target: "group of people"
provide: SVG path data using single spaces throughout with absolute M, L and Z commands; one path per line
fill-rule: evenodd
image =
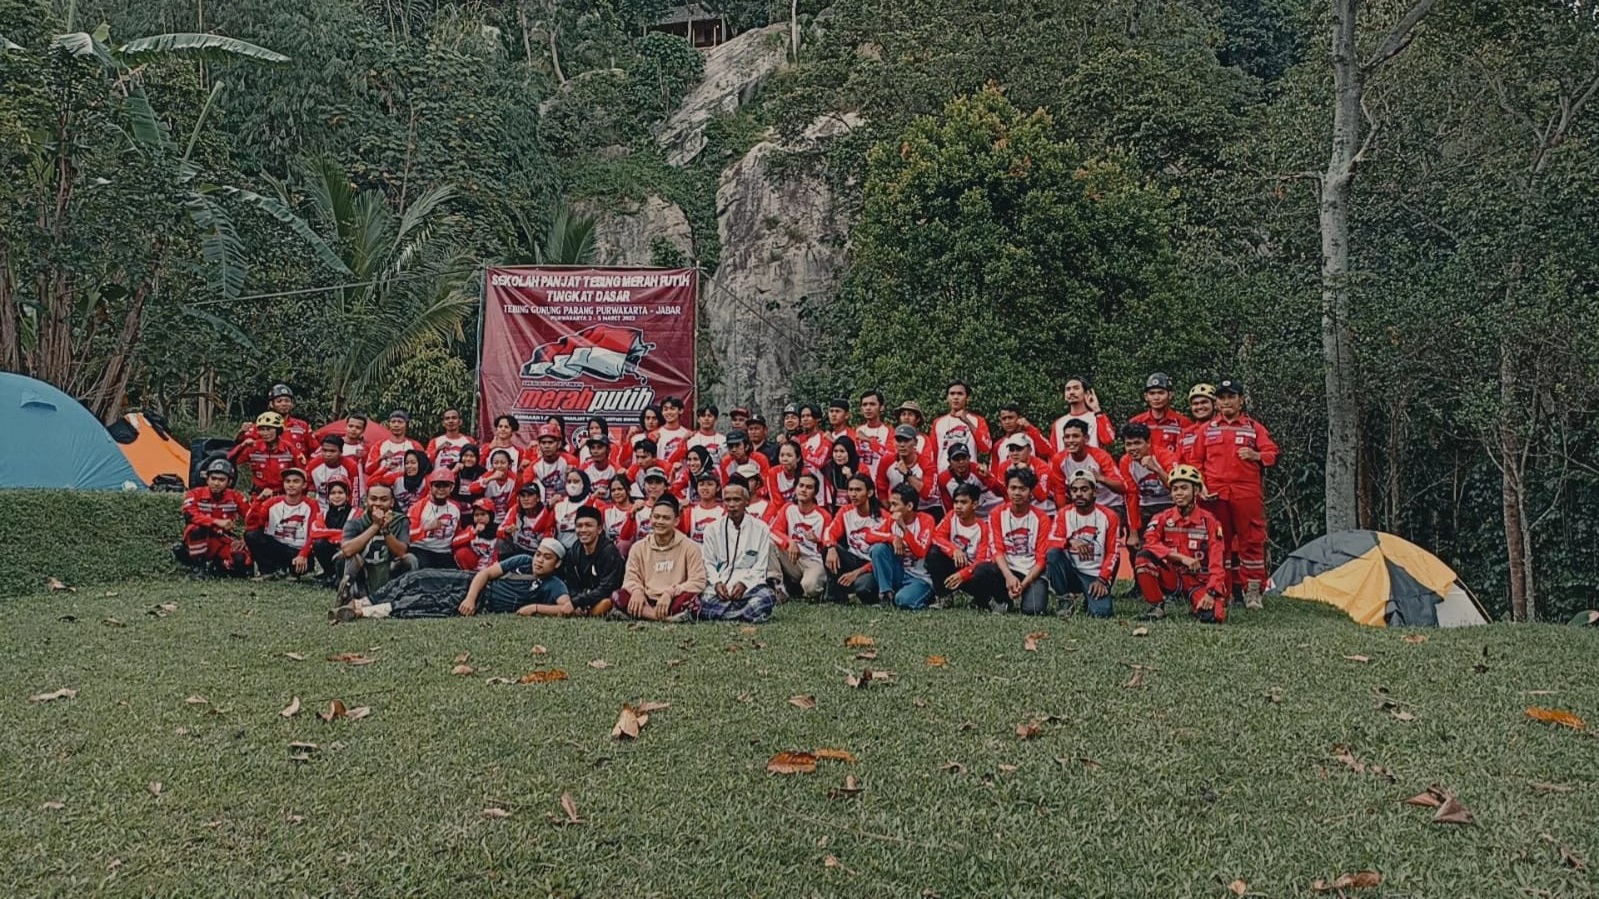
M 1066 411 L 1041 429 L 1014 403 L 1000 406 L 992 423 L 971 408 L 971 387 L 956 381 L 946 391 L 946 411 L 930 420 L 914 400 L 890 408 L 881 392 L 786 407 L 775 430 L 760 413 L 736 407 L 727 430 L 715 405 L 697 408 L 690 428 L 682 400 L 669 397 L 621 435 L 597 417 L 572 430 L 559 417 L 537 424 L 531 445 L 521 442 L 523 422 L 503 414 L 483 441 L 466 434 L 459 410 L 444 412 L 441 432 L 424 445 L 413 437 L 408 413 L 391 412 L 384 440 L 366 442 L 367 418 L 351 415 L 341 432 L 316 439 L 285 384 L 271 388 L 269 409 L 243 430 L 228 457 L 207 463 L 204 485 L 186 494 L 180 561 L 230 575 L 319 575 L 339 590 L 338 620 L 512 611 L 531 614 L 766 620 L 781 598 L 854 600 L 921 609 L 964 593 L 977 608 L 1030 614 L 1086 612 L 1107 617 L 1124 547 L 1149 617 L 1163 617 L 1168 600 L 1177 599 L 1202 621 L 1224 622 L 1229 605 L 1259 608 L 1266 577 L 1264 474 L 1279 452 L 1266 429 L 1246 414 L 1241 383 L 1194 384 L 1187 392 L 1188 416 L 1174 409 L 1171 378 L 1156 372 L 1144 384 L 1145 409 L 1118 427 L 1101 408 L 1087 378 L 1069 377 L 1062 390 Z M 250 495 L 234 490 L 237 466 L 250 473 Z

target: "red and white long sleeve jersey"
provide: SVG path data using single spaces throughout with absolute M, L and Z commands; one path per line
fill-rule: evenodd
M 434 552 L 452 552 L 452 541 L 466 520 L 466 514 L 459 505 L 448 498 L 442 503 L 437 503 L 430 499 L 412 504 L 407 514 L 411 525 L 410 545 Z
M 719 502 L 709 506 L 698 503 L 684 506 L 680 518 L 679 529 L 696 543 L 702 543 L 707 528 L 726 517 L 726 509 Z
M 442 434 L 431 439 L 426 448 L 426 453 L 435 468 L 453 469 L 459 461 L 461 449 L 473 443 L 472 437 L 464 434 L 453 437 Z
M 830 546 L 837 546 L 848 550 L 862 560 L 867 559 L 870 545 L 866 540 L 866 534 L 875 529 L 882 523 L 882 519 L 868 514 L 862 514 L 853 506 L 842 507 L 832 518 L 823 544 Z
M 1009 567 L 1012 571 L 1024 573 L 1044 564 L 1051 526 L 1047 516 L 1041 510 L 1031 507 L 1021 515 L 1016 515 L 1008 503 L 989 514 L 988 526 L 992 559 Z
M 831 525 L 831 519 L 825 509 L 816 504 L 809 512 L 803 511 L 797 504 L 791 503 L 784 506 L 777 515 L 772 528 L 774 541 L 781 549 L 798 546 L 801 558 L 818 562 L 822 561 L 822 549 L 826 535 Z
M 901 558 L 908 576 L 925 583 L 931 580 L 926 567 L 926 555 L 934 540 L 936 525 L 931 515 L 924 512 L 917 512 L 911 522 L 907 523 L 892 517 L 888 518 L 877 528 L 866 533 L 865 538 L 868 545 L 891 544 L 896 536 L 900 539 L 905 550 Z
M 1063 549 L 1079 572 L 1086 577 L 1113 582 L 1118 563 L 1120 519 L 1114 510 L 1106 506 L 1096 504 L 1088 513 L 1080 513 L 1074 505 L 1068 505 L 1057 513 L 1049 547 Z
M 932 445 L 931 450 L 934 454 L 934 467 L 936 471 L 944 471 L 948 466 L 948 450 L 959 442 L 967 447 L 973 460 L 989 453 L 992 448 L 992 441 L 986 420 L 970 410 L 965 410 L 961 416 L 946 414 L 935 419 L 932 425 Z
M 975 517 L 970 524 L 962 523 L 956 515 L 949 515 L 939 524 L 932 541 L 944 554 L 954 560 L 958 551 L 965 554 L 968 563 L 956 572 L 963 582 L 969 580 L 976 565 L 992 559 L 992 548 L 989 537 L 988 520 L 982 517 Z

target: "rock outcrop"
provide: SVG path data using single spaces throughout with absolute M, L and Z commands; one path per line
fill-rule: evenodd
M 652 264 L 653 246 L 657 239 L 664 240 L 681 253 L 686 260 L 696 256 L 691 225 L 681 207 L 653 194 L 640 202 L 634 202 L 619 209 L 606 210 L 589 203 L 580 204 L 579 212 L 596 218 L 596 250 L 599 264 L 613 266 L 644 266 Z
M 671 165 L 682 166 L 692 161 L 705 147 L 704 127 L 712 119 L 735 111 L 750 99 L 767 78 L 785 63 L 787 55 L 787 24 L 776 24 L 745 32 L 705 53 L 703 77 L 688 93 L 679 107 L 661 126 L 656 138 Z

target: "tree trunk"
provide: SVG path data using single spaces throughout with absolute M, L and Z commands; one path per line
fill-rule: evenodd
M 798 0 L 791 0 L 790 41 L 791 39 L 791 57 L 794 62 L 798 62 L 800 46 L 800 31 L 797 18 Z
M 1349 277 L 1349 197 L 1361 135 L 1361 97 L 1363 77 L 1356 56 L 1356 23 L 1358 0 L 1334 0 L 1332 7 L 1334 22 L 1331 60 L 1334 74 L 1334 115 L 1329 158 L 1320 186 L 1319 221 L 1322 247 L 1321 284 L 1322 311 L 1321 335 L 1328 422 L 1325 474 L 1325 513 L 1328 532 L 1355 528 L 1358 523 L 1357 488 L 1357 458 L 1360 439 L 1360 407 L 1354 388 L 1355 370 Z
M 1513 620 L 1530 621 L 1535 614 L 1535 605 L 1529 527 L 1526 510 L 1524 440 L 1516 425 L 1511 422 L 1509 411 L 1516 408 L 1516 392 L 1517 373 L 1514 351 L 1505 340 L 1500 344 L 1500 421 L 1497 427 L 1502 463 L 1501 495 L 1504 530 L 1507 542 L 1508 578 Z
M 21 311 L 10 266 L 9 252 L 5 246 L 0 245 L 0 370 L 18 372 L 22 371 L 21 323 Z

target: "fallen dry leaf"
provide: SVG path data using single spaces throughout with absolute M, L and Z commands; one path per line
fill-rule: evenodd
M 504 677 L 490 677 L 485 680 L 485 684 L 490 685 L 508 685 L 516 683 L 514 680 Z
M 1136 628 L 1131 632 L 1131 636 L 1136 637 L 1143 637 L 1149 635 L 1149 628 L 1141 626 Z
M 858 634 L 850 636 L 846 639 L 845 644 L 846 648 L 866 648 L 875 646 L 875 640 L 872 636 Z
M 203 826 L 209 829 L 215 829 L 220 828 L 224 822 L 221 818 L 206 822 Z
M 1552 835 L 1545 833 L 1540 835 L 1543 840 L 1556 848 L 1561 864 L 1581 873 L 1587 869 L 1586 861 L 1565 846 L 1560 844 Z
M 1443 802 L 1437 809 L 1432 819 L 1432 823 L 1441 824 L 1470 825 L 1474 823 L 1474 819 L 1472 815 L 1457 798 L 1451 795 L 1446 797 Z
M 1580 731 L 1585 729 L 1585 723 L 1582 718 L 1568 711 L 1541 707 L 1528 707 L 1525 712 L 1527 717 L 1537 721 L 1559 725 Z
M 49 590 L 54 591 L 76 592 L 75 588 L 69 586 L 56 577 L 51 576 L 46 578 L 46 585 Z
M 1426 790 L 1403 801 L 1403 804 L 1421 807 L 1438 808 L 1443 804 L 1447 796 L 1438 786 L 1431 786 Z
M 1003 773 L 1013 773 L 1019 769 L 1019 766 L 1012 764 L 1006 764 L 1002 763 L 997 766 L 999 771 Z
M 113 617 L 108 617 L 103 619 L 103 623 L 108 626 L 121 628 L 126 626 L 125 622 Z
M 333 699 L 329 704 L 327 711 L 317 713 L 318 718 L 324 722 L 328 722 L 345 717 L 347 713 L 347 707 L 340 699 Z
M 917 708 L 927 708 L 930 704 L 928 700 L 924 698 L 917 698 L 912 701 L 912 704 Z
M 579 816 L 575 800 L 570 792 L 563 792 L 560 798 L 560 804 L 566 816 L 565 820 L 557 822 L 565 825 L 580 825 L 586 822 Z
M 538 655 L 544 655 L 548 653 L 548 649 L 541 645 L 534 645 L 530 650 L 531 654 Z
M 649 701 L 642 701 L 637 704 L 636 708 L 639 713 L 646 715 L 650 713 L 667 709 L 671 707 L 671 703 L 667 702 Z
M 1104 766 L 1096 760 L 1088 757 L 1077 757 L 1077 761 L 1082 764 L 1089 770 L 1101 770 Z M 1065 760 L 1057 759 L 1057 761 L 1065 762 Z
M 791 697 L 787 700 L 789 704 L 801 709 L 808 710 L 815 709 L 817 704 L 815 697 L 810 695 L 796 695 Z
M 765 769 L 768 773 L 786 775 L 815 772 L 817 765 L 817 756 L 811 753 L 796 751 L 787 751 L 778 753 L 770 758 Z
M 120 595 L 120 593 L 116 591 L 107 591 L 102 594 L 102 598 L 114 598 Z
M 293 696 L 289 704 L 278 713 L 282 718 L 290 718 L 299 713 L 301 709 L 301 701 L 298 696 Z
M 37 694 L 29 697 L 29 702 L 49 702 L 61 699 L 71 699 L 76 697 L 78 691 L 70 688 L 62 688 L 48 693 Z
M 1332 749 L 1336 759 L 1358 774 L 1363 774 L 1367 773 L 1367 767 L 1355 757 L 1350 747 L 1340 744 L 1335 744 Z
M 864 791 L 864 785 L 855 775 L 851 774 L 846 776 L 842 786 L 831 789 L 828 794 L 830 799 L 850 798 L 858 795 Z
M 943 667 L 947 666 L 947 660 L 944 656 L 938 655 L 934 655 L 927 657 L 926 662 L 929 667 Z
M 854 874 L 855 872 L 843 864 L 836 856 L 830 854 L 823 857 L 822 864 L 828 868 L 837 868 L 849 874 Z
M 496 820 L 509 818 L 512 814 L 503 808 L 495 807 L 490 807 L 482 810 L 480 814 L 483 818 Z
M 563 669 L 550 669 L 531 672 L 518 679 L 517 684 L 538 684 L 569 680 L 568 674 Z
M 876 650 L 867 650 L 855 654 L 854 659 L 857 660 L 874 660 L 878 658 L 878 654 Z
M 1245 896 L 1249 890 L 1247 882 L 1240 879 L 1236 879 L 1228 885 L 1228 890 L 1233 895 L 1239 897 Z
M 1041 731 L 1040 723 L 1036 720 L 1018 724 L 1015 728 L 1015 732 L 1019 738 L 1025 740 L 1037 737 Z
M 146 614 L 159 618 L 164 617 L 177 611 L 179 607 L 175 602 L 166 602 L 158 605 L 147 610 Z
M 285 815 L 284 822 L 294 825 L 301 824 L 304 820 L 304 815 L 290 813 Z
M 1575 787 L 1568 785 L 1543 782 L 1534 782 L 1531 785 L 1534 790 L 1541 793 L 1564 794 L 1575 792 Z
M 461 652 L 454 657 L 453 662 L 456 664 L 460 664 L 465 663 L 470 659 L 470 652 Z
M 288 747 L 291 751 L 300 752 L 314 752 L 320 749 L 319 745 L 315 743 L 300 741 L 296 741 L 288 743 Z
M 1037 651 L 1039 641 L 1048 637 L 1048 631 L 1035 631 L 1024 636 L 1024 650 L 1031 652 Z
M 197 706 L 202 705 L 209 705 L 208 700 L 204 697 L 196 694 L 188 696 L 185 700 L 186 704 Z
M 624 704 L 619 715 L 618 719 L 611 732 L 612 739 L 637 739 L 641 728 L 647 721 L 647 714 L 641 717 L 631 704 Z
M 1396 720 L 1403 722 L 1407 722 L 1416 720 L 1416 715 L 1407 711 L 1399 710 L 1393 710 L 1390 715 Z
M 66 807 L 64 802 L 58 801 L 47 801 L 41 805 L 41 810 L 52 811 L 58 811 L 63 809 Z
M 1144 676 L 1146 669 L 1143 665 L 1132 665 L 1132 674 L 1127 682 L 1122 685 L 1125 688 L 1138 688 L 1144 686 Z
M 158 781 L 152 781 L 147 785 L 147 789 L 152 796 L 159 797 L 163 790 L 163 784 Z
M 124 862 L 121 858 L 112 858 L 107 863 L 107 870 L 115 870 L 123 866 Z
M 353 667 L 357 667 L 372 664 L 375 660 L 360 653 L 350 652 L 327 656 L 327 661 L 331 662 L 347 664 Z
M 602 670 L 611 667 L 611 663 L 603 659 L 596 659 L 588 662 L 588 667 L 593 669 Z
M 1349 661 L 1359 663 L 1367 663 L 1371 661 L 1370 656 L 1360 655 L 1344 655 L 1342 658 Z
M 1325 892 L 1339 890 L 1373 888 L 1382 884 L 1382 877 L 1379 873 L 1372 871 L 1362 871 L 1351 874 L 1345 874 L 1338 877 L 1330 884 L 1319 878 L 1311 884 L 1311 890 L 1318 892 Z
M 837 761 L 841 761 L 850 764 L 855 764 L 857 761 L 856 757 L 846 750 L 827 748 L 819 748 L 814 750 L 812 754 L 818 759 L 827 759 Z
M 304 654 L 296 652 L 285 652 L 283 654 L 285 658 L 295 661 L 304 661 L 306 657 Z
M 1428 636 L 1421 634 L 1413 634 L 1405 634 L 1401 639 L 1405 644 L 1416 645 L 1422 644 L 1428 641 Z
M 752 636 L 758 633 L 759 629 L 752 625 L 746 625 L 739 628 L 740 633 L 747 636 Z
M 939 770 L 945 772 L 959 775 L 965 773 L 966 768 L 963 764 L 951 761 L 940 766 Z
M 363 706 L 349 708 L 345 716 L 348 721 L 360 720 L 370 715 L 372 710 L 368 707 Z
M 469 676 L 476 673 L 476 669 L 469 665 L 463 664 L 457 664 L 448 672 L 452 675 L 461 676 Z
M 175 735 L 183 736 L 191 734 L 191 729 L 185 726 L 177 726 L 174 731 Z

